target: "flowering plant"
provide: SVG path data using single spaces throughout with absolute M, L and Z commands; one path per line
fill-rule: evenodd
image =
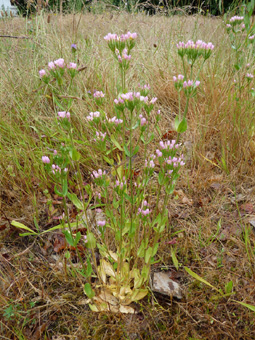
M 92 99 L 97 102 L 98 111 L 90 112 L 86 117 L 91 133 L 91 141 L 103 154 L 103 159 L 112 167 L 110 172 L 105 169 L 96 169 L 91 172 L 92 185 L 87 185 L 85 189 L 89 197 L 86 201 L 83 192 L 83 180 L 79 167 L 80 154 L 75 145 L 72 126 L 72 112 L 69 105 L 66 111 L 58 111 L 56 121 L 66 132 L 65 143 L 61 145 L 58 151 L 54 150 L 52 155 L 42 157 L 42 162 L 55 183 L 55 192 L 63 198 L 64 212 L 62 227 L 67 242 L 76 248 L 78 256 L 82 260 L 77 246 L 79 242 L 83 242 L 91 255 L 87 254 L 87 262 L 80 271 L 87 281 L 84 287 L 91 309 L 95 311 L 109 310 L 113 311 L 132 312 L 132 308 L 128 306 L 132 301 L 138 301 L 147 295 L 151 264 L 156 262 L 156 256 L 162 234 L 168 224 L 167 202 L 173 192 L 181 170 L 185 163 L 180 144 L 176 140 L 168 141 L 154 141 L 161 112 L 154 109 L 158 98 L 149 96 L 150 85 L 139 86 L 139 91 L 126 91 L 126 73 L 130 65 L 131 57 L 130 52 L 134 48 L 137 34 L 129 32 L 123 35 L 108 34 L 105 39 L 119 66 L 122 83 L 122 90 L 114 100 L 115 115 L 110 115 L 101 108 L 102 101 L 107 99 L 103 91 L 95 91 Z M 74 233 L 68 214 L 67 200 L 71 200 L 80 211 L 79 219 L 87 228 L 86 239 L 82 238 L 80 233 Z M 176 77 L 176 88 L 179 92 L 183 90 L 187 98 L 193 96 L 200 81 L 191 81 L 183 76 L 178 76 L 178 83 Z M 65 63 L 63 59 L 50 63 L 50 75 L 60 79 L 60 84 L 66 70 L 75 69 Z M 68 177 L 74 166 L 77 175 L 81 192 L 82 202 L 68 187 Z M 103 209 L 102 217 L 96 223 L 96 230 L 92 228 L 88 216 L 89 204 Z M 141 160 L 139 170 L 135 169 L 134 160 L 139 155 Z M 91 275 L 97 278 L 96 285 L 91 283 Z M 96 259 L 96 248 L 100 255 L 99 263 Z M 208 54 L 200 53 L 196 58 L 202 55 L 206 59 Z M 47 76 L 41 71 L 42 79 Z

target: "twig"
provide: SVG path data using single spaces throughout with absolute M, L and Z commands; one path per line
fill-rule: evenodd
M 0 38 L 7 38 L 22 39 L 32 39 L 32 37 L 20 36 L 16 36 L 4 35 L 0 35 Z

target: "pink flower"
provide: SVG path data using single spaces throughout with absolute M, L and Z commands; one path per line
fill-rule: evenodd
M 145 125 L 147 121 L 146 122 L 146 118 L 142 117 L 144 118 L 141 118 L 141 126 Z
M 95 91 L 93 95 L 95 99 L 96 98 L 103 98 L 105 96 L 102 91 Z
M 102 227 L 105 226 L 106 222 L 107 221 L 103 220 L 101 221 L 97 221 L 97 225 Z
M 77 68 L 77 64 L 72 62 L 70 62 L 67 66 L 67 68 L 72 69 L 76 69 Z
M 65 64 L 64 60 L 65 59 L 61 58 L 56 60 L 55 59 L 54 64 L 60 68 L 64 68 Z
M 58 112 L 58 113 L 59 118 L 63 118 L 61 119 L 65 118 L 70 119 L 70 113 L 65 111 L 61 112 Z
M 54 150 L 53 154 L 54 152 L 54 155 L 57 155 L 57 150 Z
M 246 77 L 249 79 L 253 79 L 254 77 L 252 74 L 248 73 L 247 72 Z
M 46 75 L 46 71 L 43 69 L 42 68 L 39 72 L 39 74 L 40 78 L 41 78 Z
M 162 152 L 158 149 L 157 148 L 156 153 L 158 157 L 162 157 Z
M 48 63 L 48 68 L 51 69 L 51 70 L 56 68 L 56 67 L 53 61 L 52 61 Z
M 42 156 L 42 162 L 46 164 L 49 164 L 50 162 L 50 161 L 49 157 L 45 156 Z
M 196 88 L 197 87 L 200 85 L 200 81 L 196 81 L 195 84 Z

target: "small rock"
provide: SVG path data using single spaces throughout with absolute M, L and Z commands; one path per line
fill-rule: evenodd
M 182 298 L 181 289 L 180 285 L 177 282 L 170 279 L 170 272 L 157 272 L 153 274 L 153 279 L 152 290 L 155 292 L 160 293 L 164 295 L 176 297 L 176 298 L 180 299 Z

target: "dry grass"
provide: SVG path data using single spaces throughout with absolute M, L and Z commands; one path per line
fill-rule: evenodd
M 173 268 L 169 244 L 165 243 L 179 230 L 176 246 L 178 262 L 188 267 L 219 289 L 224 289 L 226 283 L 233 280 L 233 299 L 255 305 L 254 270 L 254 230 L 250 229 L 249 220 L 255 215 L 254 184 L 254 150 L 250 125 L 253 119 L 253 108 L 246 105 L 237 106 L 233 98 L 233 59 L 228 39 L 221 20 L 203 17 L 148 17 L 140 15 L 106 13 L 98 15 L 86 14 L 81 17 L 69 15 L 62 18 L 52 15 L 50 21 L 43 16 L 27 20 L 19 18 L 0 22 L 1 35 L 29 36 L 29 39 L 0 39 L 0 65 L 2 75 L 0 87 L 1 112 L 0 125 L 1 138 L 0 235 L 0 339 L 108 339 L 248 339 L 255 339 L 254 313 L 234 302 L 228 297 L 222 297 L 209 287 L 191 278 L 181 266 L 177 274 L 179 282 L 183 288 L 185 297 L 180 301 L 150 295 L 137 308 L 138 314 L 129 316 L 92 313 L 84 304 L 83 279 L 72 276 L 70 264 L 66 264 L 63 252 L 54 251 L 54 237 L 21 238 L 9 222 L 14 219 L 34 228 L 34 216 L 42 229 L 46 229 L 58 223 L 52 218 L 62 213 L 39 159 L 47 147 L 53 148 L 56 140 L 52 123 L 52 102 L 41 92 L 38 70 L 44 67 L 48 61 L 62 57 L 71 61 L 71 43 L 77 42 L 79 64 L 87 68 L 79 74 L 75 96 L 86 99 L 75 102 L 73 110 L 77 114 L 73 124 L 78 138 L 85 142 L 89 136 L 85 116 L 94 109 L 86 98 L 87 90 L 104 90 L 111 103 L 116 94 L 116 68 L 102 37 L 110 32 L 136 31 L 139 35 L 131 70 L 128 74 L 128 83 L 133 90 L 140 81 L 149 82 L 155 95 L 162 113 L 161 129 L 163 134 L 171 129 L 178 103 L 171 76 L 182 71 L 176 51 L 175 44 L 178 40 L 199 39 L 212 42 L 217 47 L 201 73 L 201 87 L 196 100 L 191 101 L 188 116 L 189 131 L 182 137 L 187 146 L 188 161 L 173 198 L 169 205 L 170 228 L 162 238 L 159 256 L 162 265 Z M 82 164 L 84 180 L 89 180 L 87 175 L 93 166 L 101 163 L 100 156 L 91 149 L 84 149 Z M 55 211 L 51 212 L 47 203 L 48 197 L 43 191 L 48 187 Z M 217 223 L 221 219 L 221 228 L 217 236 Z M 112 107 L 106 106 L 106 111 L 111 113 Z M 94 158 L 91 164 L 91 153 Z M 76 261 L 73 255 L 73 266 Z

